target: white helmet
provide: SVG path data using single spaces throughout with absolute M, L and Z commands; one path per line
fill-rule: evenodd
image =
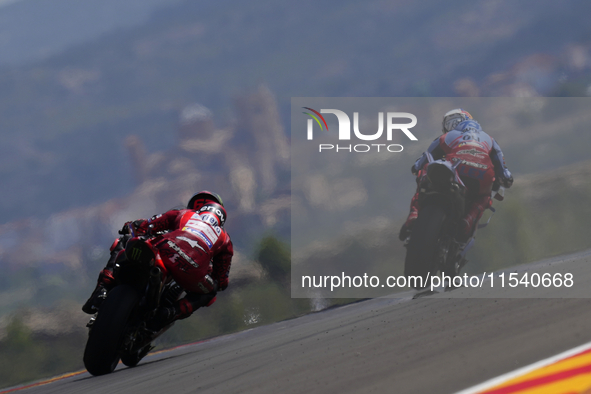
M 445 114 L 442 123 L 442 133 L 444 134 L 452 130 L 460 123 L 464 121 L 473 119 L 473 117 L 466 111 L 460 108 L 454 109 Z

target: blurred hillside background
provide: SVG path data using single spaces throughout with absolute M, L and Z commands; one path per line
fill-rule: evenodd
M 177 325 L 162 341 L 169 345 L 263 324 L 326 307 L 330 302 L 291 300 L 289 290 L 290 190 L 290 97 L 368 96 L 477 97 L 591 96 L 591 25 L 587 22 L 591 4 L 583 1 L 434 0 L 305 1 L 290 3 L 261 0 L 247 3 L 233 0 L 210 2 L 190 0 L 9 0 L 0 2 L 0 182 L 4 188 L 0 201 L 0 355 L 0 387 L 80 368 L 86 317 L 78 309 L 94 285 L 112 239 L 123 222 L 157 213 L 183 203 L 193 192 L 205 188 L 220 192 L 229 210 L 228 228 L 237 248 L 230 287 L 212 307 Z M 560 125 L 543 128 L 530 150 L 517 129 L 498 137 L 518 181 L 470 256 L 473 269 L 493 267 L 588 248 L 585 224 L 589 218 L 589 134 L 583 125 L 565 136 Z M 413 189 L 411 176 L 400 181 L 410 189 L 379 197 L 396 206 L 396 216 L 379 221 L 387 247 L 372 250 L 372 258 L 392 258 L 400 244 L 391 242 L 404 218 Z M 419 153 L 438 132 L 426 130 Z M 334 245 L 351 243 L 347 235 L 334 234 Z M 534 202 L 549 215 L 542 218 L 530 209 Z M 337 205 L 345 212 L 356 199 Z M 340 188 L 333 188 L 336 204 Z M 541 120 L 551 119 L 551 110 Z

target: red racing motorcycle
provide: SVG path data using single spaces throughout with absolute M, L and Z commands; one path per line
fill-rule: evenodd
M 432 156 L 428 154 L 427 176 L 422 179 L 419 190 L 419 214 L 412 228 L 412 233 L 405 243 L 407 249 L 404 268 L 405 277 L 420 277 L 415 282 L 414 289 L 420 289 L 428 286 L 428 278 L 442 272 L 451 277 L 456 276 L 467 262 L 465 256 L 475 243 L 475 233 L 466 243 L 461 243 L 456 240 L 456 235 L 467 206 L 467 188 L 456 170 L 462 161 L 433 160 Z M 504 188 L 495 182 L 493 186 L 493 197 L 501 202 L 504 197 Z M 490 216 L 486 223 L 478 225 L 478 229 L 486 227 L 490 220 Z M 494 208 L 488 208 L 494 213 Z
M 111 289 L 96 315 L 92 317 L 88 325 L 89 334 L 83 357 L 84 364 L 89 373 L 96 376 L 111 373 L 116 367 L 119 361 L 130 367 L 136 366 L 140 361 L 152 349 L 151 342 L 172 326 L 172 323 L 154 332 L 147 324 L 154 316 L 160 306 L 170 306 L 182 296 L 184 291 L 169 275 L 161 259 L 154 252 L 150 244 L 150 237 L 135 237 L 126 241 L 125 250 L 118 255 L 113 272 L 117 286 Z

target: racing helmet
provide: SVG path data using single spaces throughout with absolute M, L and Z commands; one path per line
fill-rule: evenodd
M 442 133 L 444 134 L 452 130 L 460 123 L 467 120 L 472 120 L 473 118 L 470 113 L 460 108 L 458 108 L 450 111 L 445 114 L 442 123 Z
M 223 208 L 224 205 L 221 196 L 215 193 L 205 190 L 194 195 L 189 201 L 187 205 L 187 209 L 193 209 L 197 210 L 201 207 L 208 202 L 213 202 L 219 204 Z
M 197 209 L 197 211 L 200 216 L 202 220 L 214 226 L 218 226 L 223 227 L 225 223 L 227 216 L 226 210 L 222 205 L 212 201 L 208 201 Z
M 454 129 L 463 132 L 461 133 L 470 132 L 479 132 L 483 131 L 481 126 L 477 121 L 473 120 L 466 120 L 456 125 Z

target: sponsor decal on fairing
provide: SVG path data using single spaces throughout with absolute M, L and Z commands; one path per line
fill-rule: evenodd
M 173 242 L 174 241 L 169 240 L 167 242 L 168 246 L 174 250 L 186 261 L 194 267 L 197 268 L 200 266 L 192 259 L 177 245 Z

